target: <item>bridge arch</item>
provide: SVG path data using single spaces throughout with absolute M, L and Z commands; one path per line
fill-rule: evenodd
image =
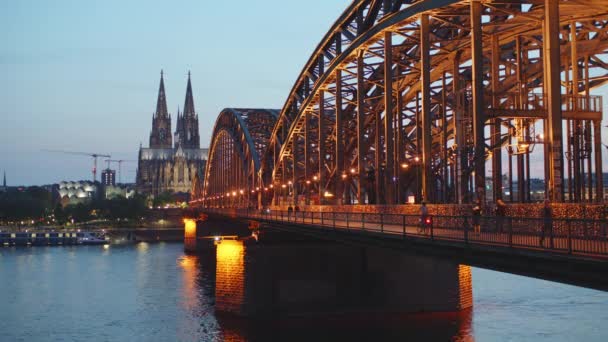
M 412 198 L 417 202 L 454 203 L 503 199 L 524 202 L 531 201 L 530 180 L 531 159 L 544 159 L 545 195 L 555 201 L 601 201 L 603 197 L 601 143 L 602 100 L 590 92 L 608 81 L 608 0 L 598 0 L 591 3 L 561 0 L 526 1 L 434 0 L 354 0 L 336 21 L 318 45 L 298 77 L 271 130 L 268 125 L 263 148 L 255 155 L 243 136 L 230 130 L 214 130 L 210 162 L 219 142 L 225 158 L 236 158 L 227 165 L 241 165 L 246 175 L 226 183 L 226 175 L 213 168 L 223 184 L 213 191 L 215 199 L 229 188 L 268 192 L 268 196 L 258 195 L 259 202 L 278 204 L 400 204 Z M 209 162 L 205 184 L 212 184 L 210 166 Z
M 505 3 L 489 1 L 445 1 L 354 1 L 339 18 L 317 47 L 292 88 L 274 128 L 266 158 L 265 183 L 276 186 L 292 185 L 295 191 L 275 196 L 275 204 L 298 203 L 326 203 L 393 204 L 405 202 L 411 194 L 419 201 L 460 203 L 486 199 L 486 183 L 490 183 L 494 200 L 508 196 L 513 201 L 530 201 L 530 155 L 534 152 L 546 160 L 544 171 L 548 196 L 557 201 L 564 201 L 564 178 L 569 178 L 568 201 L 601 201 L 601 98 L 590 95 L 589 91 L 607 82 L 606 54 L 608 50 L 606 1 L 587 7 L 579 2 L 559 1 Z M 597 178 L 594 190 L 579 170 L 584 167 Z M 582 140 L 587 142 L 585 156 L 571 157 L 581 150 Z M 504 154 L 517 168 L 501 165 Z M 511 181 L 503 189 L 502 177 L 507 172 Z M 491 165 L 492 173 L 486 173 L 486 164 Z M 512 189 L 517 177 L 519 189 Z
M 261 159 L 270 138 L 270 128 L 274 125 L 278 116 L 278 110 L 266 109 L 250 109 L 228 108 L 221 111 L 216 121 L 212 135 L 208 161 L 206 167 L 201 197 L 193 199 L 209 206 L 228 206 L 245 207 L 256 205 L 258 201 L 256 188 L 259 188 L 259 174 Z

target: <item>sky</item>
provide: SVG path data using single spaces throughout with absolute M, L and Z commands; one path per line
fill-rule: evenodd
M 109 153 L 115 159 L 136 159 L 140 143 L 148 146 L 152 117 L 156 106 L 160 69 L 164 70 L 167 99 L 174 130 L 177 107 L 183 108 L 188 71 L 191 70 L 195 107 L 199 115 L 201 145 L 208 146 L 216 116 L 225 107 L 281 108 L 303 66 L 324 34 L 349 4 L 349 0 L 308 0 L 304 2 L 277 0 L 237 1 L 165 0 L 110 0 L 100 1 L 78 0 L 20 0 L 16 1 L 0 1 L 0 87 L 0 173 L 6 169 L 8 185 L 30 185 L 91 178 L 92 159 L 88 157 L 46 152 L 42 150 L 58 150 Z M 124 163 L 122 181 L 134 181 L 136 163 Z M 98 169 L 104 168 L 106 163 L 99 163 Z
M 195 106 L 198 113 L 202 147 L 208 146 L 215 119 L 221 110 L 226 107 L 281 108 L 302 68 L 320 40 L 351 0 L 309 0 L 305 1 L 265 0 L 252 1 L 236 0 L 231 2 L 191 0 L 109 0 L 101 1 L 79 0 L 20 0 L 16 1 L 0 1 L 0 86 L 0 172 L 6 170 L 8 185 L 36 185 L 91 178 L 92 159 L 88 157 L 48 152 L 44 150 L 78 151 L 111 154 L 113 159 L 136 160 L 140 143 L 147 147 L 157 97 L 160 69 L 164 70 L 167 99 L 174 127 L 177 109 L 183 107 L 188 71 L 191 71 Z M 122 164 L 122 181 L 134 181 L 136 162 Z M 594 93 L 606 96 L 608 92 L 605 88 Z M 608 130 L 603 130 L 604 141 L 608 141 Z M 604 150 L 604 162 L 608 162 L 608 151 Z M 106 167 L 100 159 L 98 170 Z M 542 171 L 542 162 L 536 162 L 538 166 Z

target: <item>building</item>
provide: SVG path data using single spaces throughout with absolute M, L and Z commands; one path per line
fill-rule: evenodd
M 101 181 L 102 185 L 107 186 L 115 186 L 116 184 L 116 171 L 108 168 L 108 169 L 103 170 L 101 176 Z
M 97 195 L 98 190 L 98 186 L 92 182 L 86 181 L 61 181 L 56 187 L 57 191 L 56 195 L 63 206 L 89 202 L 94 199 Z
M 185 101 L 182 114 L 178 108 L 176 128 L 173 140 L 171 133 L 171 116 L 168 112 L 162 70 L 156 109 L 152 121 L 152 129 L 149 140 L 149 148 L 144 148 L 140 146 L 136 181 L 137 191 L 144 194 L 157 195 L 164 192 L 181 193 L 189 193 L 195 177 L 200 170 L 204 169 L 207 159 L 208 149 L 201 149 L 198 122 L 198 115 L 195 111 L 191 85 L 190 72 L 188 77 Z
M 109 185 L 104 187 L 104 192 L 106 200 L 107 199 L 124 198 L 132 198 L 135 194 L 135 187 L 130 184 L 121 184 L 117 185 Z

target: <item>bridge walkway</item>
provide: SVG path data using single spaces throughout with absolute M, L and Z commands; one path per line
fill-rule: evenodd
M 420 216 L 414 215 L 326 212 L 297 212 L 277 211 L 263 212 L 237 208 L 236 213 L 239 217 L 271 222 L 292 224 L 302 228 L 311 227 L 345 232 L 379 234 L 389 237 L 411 238 L 420 240 L 460 242 L 469 245 L 501 246 L 513 249 L 540 251 L 592 258 L 608 261 L 608 223 L 600 220 L 568 219 L 553 219 L 550 230 L 543 231 L 544 223 L 543 219 L 534 218 L 496 217 L 480 217 L 480 231 L 475 233 L 471 216 L 432 216 L 432 225 L 420 225 Z M 220 210 L 204 209 L 207 211 L 219 213 L 235 212 L 235 210 L 218 209 Z

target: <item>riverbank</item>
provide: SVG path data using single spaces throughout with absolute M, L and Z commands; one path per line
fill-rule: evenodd
M 55 245 L 62 245 L 62 243 L 57 243 L 58 238 L 75 237 L 81 232 L 93 232 L 107 237 L 110 243 L 114 244 L 121 243 L 152 242 L 160 241 L 171 242 L 179 242 L 183 241 L 184 235 L 184 231 L 183 227 L 165 227 L 161 228 L 151 227 L 132 228 L 126 227 L 107 227 L 109 228 L 95 227 L 79 228 L 71 227 L 67 228 L 63 227 L 11 227 L 11 229 L 0 229 L 0 233 L 3 238 L 0 242 L 0 247 L 14 245 L 8 241 L 11 240 L 11 236 L 18 235 L 23 241 L 20 245 L 44 246 Z

